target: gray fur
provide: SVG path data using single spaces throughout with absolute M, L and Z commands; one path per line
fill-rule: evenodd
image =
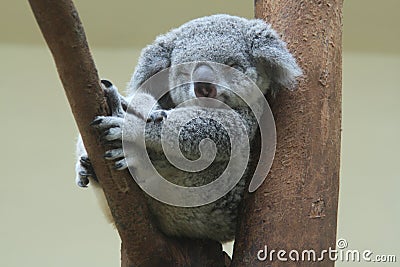
M 241 71 L 257 84 L 264 93 L 277 91 L 281 87 L 293 89 L 301 72 L 293 57 L 286 48 L 285 44 L 271 27 L 262 20 L 252 20 L 226 15 L 214 15 L 193 20 L 157 38 L 154 43 L 144 48 L 135 71 L 128 87 L 128 97 L 125 99 L 118 94 L 115 87 L 105 88 L 113 110 L 112 116 L 95 118 L 94 126 L 103 131 L 105 140 L 115 146 L 106 153 L 105 158 L 115 161 L 116 169 L 123 169 L 129 166 L 140 166 L 140 156 L 127 163 L 121 150 L 121 139 L 123 116 L 133 116 L 129 125 L 125 126 L 125 138 L 134 143 L 140 134 L 135 126 L 141 118 L 147 119 L 146 132 L 146 145 L 154 165 L 165 178 L 177 184 L 187 186 L 196 186 L 206 184 L 215 179 L 224 170 L 229 159 L 230 141 L 225 131 L 215 122 L 205 119 L 210 111 L 197 106 L 174 107 L 184 101 L 196 97 L 190 85 L 181 86 L 169 92 L 173 103 L 168 105 L 161 101 L 157 104 L 152 95 L 144 93 L 137 94 L 133 105 L 138 115 L 126 114 L 122 108 L 122 103 L 129 102 L 140 86 L 153 75 L 169 67 L 182 63 L 198 61 L 209 61 L 229 65 Z M 243 195 L 246 177 L 252 173 L 248 168 L 239 183 L 226 195 L 213 203 L 193 208 L 172 207 L 148 197 L 148 204 L 162 231 L 169 235 L 212 239 L 220 241 L 227 241 L 234 238 L 238 205 Z M 189 159 L 199 158 L 198 144 L 205 138 L 211 138 L 215 143 L 218 150 L 214 163 L 207 169 L 198 173 L 183 172 L 173 168 L 162 153 L 160 134 L 166 118 L 171 128 L 175 126 L 174 115 L 195 119 L 186 124 L 181 130 L 179 141 L 182 153 Z M 252 143 L 257 129 L 257 122 L 250 110 L 238 97 L 218 87 L 216 98 L 226 103 L 240 115 L 246 127 L 244 132 L 238 127 L 234 127 L 234 135 L 247 135 Z M 96 185 L 95 173 L 88 173 L 88 168 L 77 162 L 77 185 L 86 186 L 89 180 Z M 182 73 L 170 72 L 170 81 L 179 82 Z M 255 112 L 261 112 L 263 100 L 254 99 Z M 78 157 L 87 156 L 80 140 L 78 146 Z M 152 114 L 148 115 L 144 111 L 149 105 L 154 106 Z M 217 73 L 215 78 L 220 82 L 225 78 Z M 187 68 L 188 73 L 193 74 L 195 66 Z M 237 124 L 232 118 L 226 118 L 231 125 Z M 222 110 L 217 112 L 222 117 L 226 116 Z
M 292 88 L 296 85 L 296 77 L 303 74 L 293 57 L 287 49 L 285 44 L 271 26 L 262 20 L 256 19 L 250 20 L 228 15 L 214 15 L 193 20 L 156 38 L 155 42 L 143 49 L 137 66 L 129 86 L 128 93 L 132 93 L 145 81 L 156 73 L 174 64 L 196 61 L 211 61 L 229 65 L 237 63 L 247 76 L 253 79 L 261 89 L 268 90 L 270 78 L 274 82 L 274 86 Z M 269 88 L 273 90 L 280 88 Z

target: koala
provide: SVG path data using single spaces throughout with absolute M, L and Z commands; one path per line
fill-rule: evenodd
M 143 49 L 132 77 L 128 85 L 126 97 L 121 96 L 111 82 L 103 80 L 102 83 L 112 111 L 111 116 L 98 116 L 91 125 L 103 132 L 102 137 L 110 149 L 103 155 L 107 159 L 113 161 L 117 170 L 132 168 L 135 176 L 139 177 L 147 171 L 141 164 L 141 156 L 130 150 L 129 155 L 122 147 L 122 136 L 134 145 L 140 138 L 144 138 L 147 152 L 156 170 L 170 182 L 182 186 L 195 187 L 207 184 L 215 180 L 226 168 L 231 158 L 232 149 L 228 132 L 218 122 L 209 118 L 213 116 L 225 119 L 231 127 L 233 136 L 246 136 L 251 144 L 256 138 L 258 125 L 254 112 L 263 112 L 264 95 L 268 93 L 275 95 L 280 88 L 294 89 L 296 85 L 296 78 L 302 74 L 301 70 L 283 42 L 269 24 L 259 19 L 248 19 L 227 15 L 213 15 L 190 21 L 156 38 L 154 42 Z M 171 236 L 205 239 L 211 239 L 224 242 L 234 239 L 239 205 L 244 193 L 246 180 L 252 175 L 251 163 L 256 160 L 251 154 L 238 183 L 224 196 L 210 203 L 194 207 L 183 207 L 167 204 L 149 196 L 147 202 L 155 222 L 164 233 Z M 178 135 L 179 149 L 172 149 L 172 153 L 182 153 L 186 159 L 197 160 L 202 153 L 199 147 L 203 139 L 210 139 L 214 142 L 216 150 L 213 162 L 205 169 L 196 172 L 184 171 L 173 166 L 163 152 L 163 146 L 160 142 L 162 131 L 166 137 L 166 143 L 173 142 L 175 128 L 180 130 Z M 76 182 L 79 187 L 87 187 L 89 183 L 98 189 L 99 195 L 103 194 L 80 137 L 77 144 Z M 222 86 L 228 78 L 210 63 L 221 64 L 243 74 L 262 91 L 262 97 L 257 97 L 243 85 L 246 81 L 239 79 L 229 80 L 251 101 L 247 104 L 240 96 Z M 167 86 L 166 93 L 160 97 L 156 89 L 146 91 L 141 89 L 151 77 L 180 64 L 185 64 L 183 68 L 172 69 L 166 74 L 168 82 L 158 86 Z M 239 117 L 242 125 L 220 106 L 210 110 L 195 101 L 203 98 L 217 100 L 233 109 Z M 138 129 L 140 124 L 145 124 L 145 130 L 142 134 Z M 187 118 L 187 123 L 183 125 L 179 124 L 181 118 Z M 127 105 L 133 107 L 130 113 Z M 191 99 L 190 104 L 182 105 Z M 104 210 L 109 214 L 106 204 Z M 194 82 L 180 83 L 187 80 Z

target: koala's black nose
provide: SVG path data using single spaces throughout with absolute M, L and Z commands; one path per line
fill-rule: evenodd
M 205 64 L 200 64 L 198 65 L 197 65 L 193 72 L 192 78 L 194 82 L 194 87 L 195 95 L 198 97 L 209 97 L 213 98 L 216 97 L 217 93 L 217 89 L 215 85 L 216 81 L 216 75 L 214 71 L 209 65 Z
M 210 83 L 204 82 L 195 82 L 194 85 L 194 89 L 196 97 L 208 97 L 212 98 L 216 97 L 217 93 L 217 90 L 215 85 Z

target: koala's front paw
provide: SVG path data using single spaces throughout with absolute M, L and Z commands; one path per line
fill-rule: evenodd
M 122 130 L 124 119 L 120 117 L 106 116 L 99 116 L 90 124 L 94 127 L 102 131 L 101 137 L 104 144 L 111 147 L 111 149 L 107 151 L 104 155 L 104 159 L 115 161 L 115 168 L 118 170 L 122 170 L 128 167 L 125 160 L 123 151 L 122 146 Z
M 107 151 L 104 156 L 105 159 L 115 161 L 115 169 L 120 170 L 127 168 L 127 165 L 124 156 L 122 146 L 122 131 L 124 120 L 125 112 L 123 108 L 124 99 L 118 92 L 116 87 L 110 82 L 106 80 L 101 80 L 102 84 L 106 94 L 108 103 L 111 110 L 111 116 L 100 116 L 96 117 L 91 124 L 94 127 L 102 131 L 101 137 L 104 144 L 112 148 Z
M 97 182 L 98 180 L 95 173 L 89 158 L 88 159 L 87 155 L 82 155 L 78 160 L 76 166 L 76 184 L 80 187 L 86 188 L 89 183 L 89 179 Z

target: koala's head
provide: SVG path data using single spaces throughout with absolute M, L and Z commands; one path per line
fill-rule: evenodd
M 281 87 L 292 89 L 296 83 L 296 77 L 301 75 L 301 70 L 293 57 L 287 49 L 285 44 L 268 24 L 261 20 L 251 20 L 228 15 L 214 15 L 193 20 L 157 38 L 154 43 L 148 46 L 143 50 L 130 84 L 130 89 L 134 90 L 138 88 L 149 78 L 162 70 L 179 64 L 193 62 L 184 68 L 173 68 L 169 75 L 169 79 L 174 81 L 170 84 L 178 84 L 189 79 L 194 81 L 200 80 L 205 82 L 194 82 L 170 91 L 171 98 L 175 105 L 192 98 L 199 97 L 212 97 L 225 102 L 229 105 L 239 105 L 240 101 L 232 92 L 212 83 L 223 84 L 225 78 L 223 74 L 207 62 L 214 62 L 230 66 L 240 71 L 257 84 L 264 94 L 270 89 L 273 93 Z

